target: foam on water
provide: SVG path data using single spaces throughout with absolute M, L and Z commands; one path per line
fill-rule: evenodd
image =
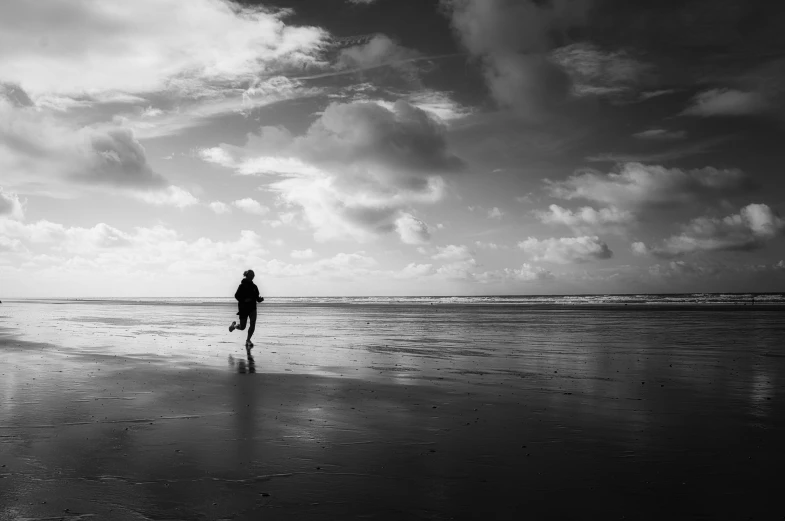
M 267 296 L 268 302 L 284 304 L 392 304 L 437 305 L 456 304 L 461 305 L 535 305 L 540 306 L 591 305 L 742 305 L 751 303 L 773 305 L 785 305 L 785 293 L 686 293 L 684 294 L 609 294 L 587 295 L 523 295 L 501 296 L 358 296 L 336 297 L 283 297 Z M 171 305 L 235 305 L 235 300 L 230 297 L 155 297 L 124 298 L 115 298 L 43 299 L 7 300 L 8 302 L 75 303 L 90 303 L 109 302 L 114 304 Z

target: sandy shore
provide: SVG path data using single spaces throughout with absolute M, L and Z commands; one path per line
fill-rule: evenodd
M 239 349 L 226 353 L 224 368 L 157 357 L 85 350 L 61 350 L 58 345 L 30 342 L 7 330 L 0 340 L 0 520 L 87 519 L 108 520 L 299 519 L 782 519 L 785 509 L 779 500 L 785 457 L 781 445 L 785 429 L 782 380 L 760 384 L 760 415 L 741 402 L 738 394 L 701 392 L 662 369 L 641 374 L 634 365 L 600 364 L 587 379 L 574 377 L 582 358 L 551 368 L 490 375 L 480 367 L 441 375 L 437 368 L 421 378 L 381 381 L 338 374 L 334 377 L 265 371 L 266 348 L 259 346 L 252 364 Z M 711 356 L 732 375 L 735 360 L 745 354 L 731 349 Z M 705 359 L 672 359 L 700 377 Z M 773 376 L 782 376 L 782 353 L 768 350 Z

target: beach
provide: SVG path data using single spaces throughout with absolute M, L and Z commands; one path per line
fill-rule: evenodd
M 15 301 L 3 299 L 0 318 L 0 521 L 58 519 L 156 520 L 279 519 L 784 519 L 785 508 L 779 499 L 785 428 L 785 308 L 778 303 L 710 302 L 534 303 L 430 300 L 402 301 L 270 300 L 261 305 L 251 359 L 245 355 L 243 332 L 227 332 L 237 307 L 228 300 Z

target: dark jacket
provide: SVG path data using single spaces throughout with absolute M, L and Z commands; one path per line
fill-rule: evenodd
M 238 302 L 239 309 L 246 308 L 255 308 L 257 302 L 262 300 L 257 286 L 251 281 L 247 279 L 243 279 L 236 292 L 235 297 Z M 251 299 L 251 302 L 246 302 L 246 299 Z

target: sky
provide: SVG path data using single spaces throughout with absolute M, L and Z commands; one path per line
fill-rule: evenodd
M 0 12 L 0 297 L 80 297 L 231 296 L 245 269 L 253 269 L 262 293 L 269 296 L 379 295 L 462 295 L 785 291 L 785 139 L 785 3 L 759 0 L 297 0 L 228 2 L 223 0 L 4 0 Z

